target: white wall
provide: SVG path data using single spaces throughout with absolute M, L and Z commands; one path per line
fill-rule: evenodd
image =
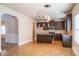
M 76 41 L 77 40 L 77 38 L 79 39 L 79 35 L 77 35 L 76 31 L 74 26 L 74 21 L 75 21 L 74 17 L 79 13 L 79 4 L 76 4 L 74 7 L 72 11 L 72 19 L 73 21 L 72 22 L 73 27 L 72 27 L 73 29 L 72 28 L 73 36 L 72 37 L 73 37 L 72 48 L 75 53 L 75 54 L 79 56 L 79 44 L 78 45 Z M 79 32 L 77 31 L 77 32 Z M 78 37 L 77 37 L 78 36 Z
M 19 38 L 18 43 L 19 45 L 22 44 L 26 42 L 32 41 L 32 19 L 26 16 L 15 11 L 1 5 L 0 6 L 0 18 L 1 20 L 1 15 L 6 13 L 9 14 L 10 14 L 17 17 L 18 21 L 18 25 L 19 37 L 18 35 Z

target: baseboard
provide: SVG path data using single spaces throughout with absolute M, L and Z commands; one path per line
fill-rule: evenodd
M 29 41 L 22 42 L 17 45 L 21 45 L 31 42 L 33 40 L 29 40 Z
M 77 52 L 73 47 L 72 49 L 76 56 L 79 56 L 79 52 L 78 54 Z

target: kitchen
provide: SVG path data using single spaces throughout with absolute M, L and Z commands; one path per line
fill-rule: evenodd
M 40 21 L 34 21 L 34 29 L 35 27 L 34 36 L 34 40 L 32 41 L 35 41 L 39 43 L 39 42 L 42 43 L 53 43 L 55 41 L 62 41 L 63 48 L 64 47 L 72 47 L 72 14 L 68 14 L 63 18 L 62 18 L 59 20 L 49 20 L 49 16 L 46 20 L 46 18 L 44 20 Z M 46 17 L 46 15 L 44 16 Z M 64 20 L 61 20 L 62 19 Z

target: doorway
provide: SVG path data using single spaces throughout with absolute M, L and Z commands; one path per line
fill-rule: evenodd
M 6 49 L 6 45 L 12 44 L 10 45 L 15 44 L 17 45 L 18 43 L 18 21 L 17 17 L 9 14 L 3 14 L 1 18 L 1 44 L 2 50 Z

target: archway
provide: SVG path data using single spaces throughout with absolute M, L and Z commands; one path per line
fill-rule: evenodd
M 18 21 L 17 17 L 9 14 L 3 14 L 1 18 L 1 31 L 2 29 L 1 33 L 1 37 L 2 45 L 2 49 L 6 48 L 5 47 L 5 44 L 9 43 L 10 44 L 18 44 Z

